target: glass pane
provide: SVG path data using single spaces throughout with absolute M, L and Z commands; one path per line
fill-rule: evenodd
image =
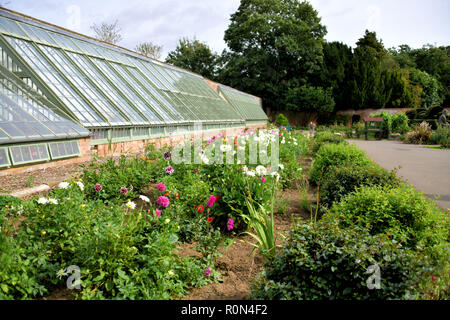
M 138 109 L 143 116 L 147 118 L 150 123 L 160 123 L 163 121 L 156 116 L 155 112 L 148 108 L 144 101 L 131 89 L 132 85 L 126 82 L 127 78 L 125 81 L 115 74 L 111 68 L 108 67 L 109 63 L 99 59 L 93 58 L 91 59 L 94 63 L 102 72 L 123 94 L 125 96 L 130 100 L 133 106 Z
M 28 42 L 8 37 L 5 37 L 9 42 L 19 53 L 33 69 L 46 83 L 54 92 L 78 118 L 83 124 L 90 125 L 107 125 L 107 123 L 93 110 L 86 103 L 71 87 L 46 60 L 43 56 L 32 47 Z
M 11 147 L 10 150 L 11 155 L 13 160 L 15 163 L 22 162 L 22 156 L 21 152 L 20 147 Z
M 64 143 L 59 143 L 55 144 L 57 145 L 58 152 L 60 156 L 66 155 L 66 151 L 65 148 Z
M 101 61 L 95 58 L 88 58 L 84 56 L 78 54 L 72 53 L 68 53 L 71 58 L 80 66 L 87 75 L 89 79 L 95 82 L 102 92 L 112 100 L 117 108 L 127 115 L 130 120 L 125 123 L 124 121 L 121 121 L 122 124 L 129 124 L 130 122 L 136 124 L 144 124 L 148 122 L 139 115 L 128 103 L 124 98 L 125 94 L 121 93 L 109 83 L 104 77 L 89 61 L 89 60 L 94 62 Z M 119 113 L 118 109 L 114 111 L 111 111 L 111 113 L 118 115 Z M 100 64 L 96 64 L 97 66 Z
M 25 147 L 20 147 L 23 159 L 24 162 L 28 162 L 32 160 L 30 149 L 28 146 L 23 146 Z
M 48 153 L 47 147 L 44 145 L 39 145 L 38 147 L 39 155 L 41 159 L 47 159 L 49 158 Z
M 9 160 L 6 148 L 0 148 L 0 166 L 8 165 L 9 164 Z
M 60 155 L 59 153 L 57 144 L 53 143 L 49 144 L 49 145 L 52 157 L 59 157 Z
M 3 31 L 18 35 L 23 37 L 28 38 L 26 34 L 22 31 L 16 23 L 16 22 L 13 21 L 3 17 L 0 17 L 0 29 Z
M 167 121 L 173 121 L 174 119 L 168 112 L 160 107 L 160 103 L 156 101 L 152 95 L 148 93 L 148 91 L 138 82 L 131 76 L 128 73 L 125 68 L 121 65 L 116 64 L 111 62 L 109 65 L 133 88 L 145 101 L 147 103 L 152 107 L 152 111 L 147 108 L 143 109 L 142 111 L 146 117 L 151 117 L 157 119 L 154 113 L 156 112 L 159 117 Z M 159 119 L 155 122 L 161 122 Z

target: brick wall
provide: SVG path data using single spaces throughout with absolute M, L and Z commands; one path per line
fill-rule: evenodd
M 90 145 L 90 138 L 78 139 L 81 156 L 74 158 L 59 160 L 7 169 L 0 170 L 0 176 L 12 175 L 25 172 L 31 172 L 39 170 L 90 161 L 94 152 L 100 156 L 118 156 L 124 153 L 132 153 L 137 154 L 143 152 L 146 144 L 155 143 L 156 148 L 161 148 L 167 145 L 175 145 L 184 141 L 185 135 L 177 135 L 179 136 L 166 137 L 154 139 L 140 140 L 115 143 L 111 144 L 95 145 Z M 232 136 L 236 135 L 241 132 L 242 128 L 233 128 L 226 132 L 222 130 L 213 130 L 204 132 L 203 137 L 206 139 L 213 136 L 217 136 L 221 133 L 225 135 Z M 254 129 L 267 127 L 264 125 L 256 125 L 252 126 L 248 126 L 248 128 Z M 189 134 L 188 137 L 193 138 L 194 134 Z

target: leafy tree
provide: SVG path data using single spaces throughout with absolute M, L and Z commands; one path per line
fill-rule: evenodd
M 294 110 L 315 110 L 325 112 L 332 112 L 335 105 L 332 93 L 332 88 L 323 89 L 322 87 L 315 87 L 307 85 L 302 85 L 304 86 L 298 87 L 290 88 L 285 98 L 286 102 L 286 108 Z
M 444 99 L 440 94 L 440 83 L 436 78 L 424 71 L 421 71 L 417 69 L 412 69 L 410 75 L 412 83 L 422 86 L 421 99 L 421 106 L 427 108 L 437 105 L 441 105 Z
M 409 82 L 409 73 L 404 70 L 399 70 L 393 71 L 387 70 L 384 71 L 385 83 L 386 88 L 388 88 L 389 92 L 389 98 L 387 102 L 386 101 L 386 106 L 390 107 L 399 108 L 406 108 L 413 107 L 414 101 L 413 91 L 410 83 Z
M 310 86 L 313 78 L 320 72 L 323 55 L 322 51 L 323 39 L 327 29 L 322 24 L 317 12 L 307 1 L 301 2 L 293 0 L 242 0 L 238 9 L 231 17 L 231 22 L 225 33 L 224 39 L 230 49 L 222 55 L 225 61 L 224 68 L 220 75 L 220 81 L 242 90 L 256 95 L 262 98 L 266 109 L 282 110 L 286 104 L 292 106 L 302 99 L 297 95 L 310 91 L 297 89 L 303 86 Z M 315 109 L 317 105 L 313 104 L 308 107 Z
M 95 34 L 94 37 L 102 41 L 107 42 L 112 44 L 116 44 L 122 40 L 122 37 L 120 33 L 121 29 L 118 23 L 118 19 L 113 23 L 102 22 L 100 25 L 93 24 L 90 28 L 94 31 Z
M 389 97 L 389 93 L 386 89 L 385 84 L 385 75 L 382 75 L 381 68 L 381 61 L 386 57 L 386 52 L 381 41 L 376 38 L 376 33 L 366 30 L 364 37 L 357 42 L 357 46 L 354 51 L 351 72 L 354 75 L 351 83 L 351 98 L 353 106 L 356 109 L 375 107 L 384 107 Z
M 185 37 L 180 39 L 176 49 L 168 53 L 168 57 L 166 58 L 166 62 L 192 71 L 212 80 L 216 79 L 218 59 L 217 53 L 212 52 L 208 45 L 194 38 L 191 40 Z
M 323 46 L 323 51 L 324 57 L 321 75 L 317 85 L 321 85 L 325 87 L 333 87 L 333 98 L 336 104 L 335 108 L 336 110 L 349 108 L 351 103 L 350 98 L 351 93 L 349 83 L 352 76 L 350 71 L 353 55 L 352 48 L 340 42 L 326 42 Z
M 154 44 L 151 42 L 144 42 L 137 45 L 136 44 L 135 51 L 136 51 L 147 57 L 155 59 L 160 59 L 163 47 L 159 45 Z
M 412 48 L 404 43 L 403 45 L 401 45 L 397 48 L 392 48 L 388 49 L 389 54 L 397 63 L 399 67 L 400 68 L 404 69 L 405 68 L 415 68 L 416 64 L 414 59 L 411 54 Z

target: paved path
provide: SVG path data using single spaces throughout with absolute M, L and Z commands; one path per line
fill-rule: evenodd
M 396 141 L 384 141 L 347 140 L 351 143 L 355 144 L 365 151 L 370 158 L 386 169 L 391 170 L 397 167 L 402 166 L 397 172 L 408 184 L 412 184 L 417 190 L 422 191 L 431 198 L 436 199 L 433 195 L 441 197 L 436 201 L 438 205 L 446 210 L 450 207 L 450 150 L 446 149 L 430 149 L 420 145 L 414 145 L 406 144 Z

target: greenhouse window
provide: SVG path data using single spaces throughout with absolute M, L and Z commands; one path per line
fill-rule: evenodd
M 150 127 L 151 136 L 153 137 L 157 137 L 164 136 L 165 134 L 165 128 L 163 127 L 152 127 L 151 129 Z
M 80 156 L 80 149 L 79 151 L 78 141 L 74 140 L 70 141 L 56 142 L 49 143 L 50 152 L 52 160 L 64 158 Z
M 33 144 L 31 145 L 22 145 L 11 147 L 9 147 L 9 151 L 11 156 L 12 163 L 15 165 L 44 161 L 49 161 L 50 159 L 47 148 L 46 144 Z
M 118 129 L 113 129 L 111 130 L 111 134 L 112 142 L 116 142 L 125 141 L 131 140 L 131 129 L 129 128 L 116 128 Z
M 133 137 L 148 137 L 149 135 L 149 128 L 143 127 L 136 127 L 138 128 L 133 128 Z
M 5 167 L 9 167 L 11 165 L 9 157 L 7 148 L 0 148 L 0 168 Z

